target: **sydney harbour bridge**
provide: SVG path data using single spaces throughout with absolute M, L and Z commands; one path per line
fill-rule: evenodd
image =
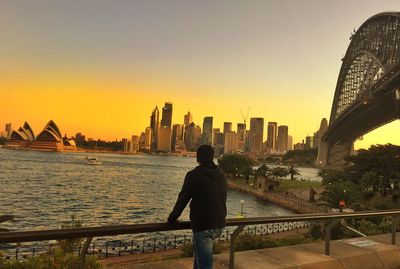
M 351 41 L 342 63 L 338 78 L 329 122 L 329 126 L 320 143 L 317 162 L 320 166 L 330 168 L 341 168 L 345 163 L 345 157 L 351 154 L 354 141 L 365 134 L 400 117 L 400 12 L 394 13 L 383 13 L 375 15 L 364 22 L 361 26 L 351 37 Z

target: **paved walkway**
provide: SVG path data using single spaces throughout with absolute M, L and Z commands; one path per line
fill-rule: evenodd
M 391 238 L 389 234 L 381 235 L 364 238 L 357 238 L 342 240 L 331 241 L 331 256 L 324 255 L 324 242 L 321 242 L 283 247 L 239 252 L 235 256 L 235 269 L 242 269 L 246 268 L 255 269 L 293 269 L 295 268 L 308 269 L 377 269 L 385 268 L 391 269 L 400 268 L 400 245 L 394 246 L 390 244 Z M 107 266 L 107 268 L 114 269 L 143 269 L 147 268 L 160 269 L 174 268 L 175 269 L 192 269 L 192 258 L 183 259 L 170 260 L 138 264 L 134 264 L 127 262 Z M 220 254 L 214 256 L 214 269 L 224 269 L 228 268 L 229 254 Z M 400 240 L 400 234 L 398 233 L 398 240 Z
M 258 191 L 252 187 L 248 186 L 244 186 L 237 183 L 232 180 L 228 180 L 228 187 L 237 190 L 241 192 L 247 193 L 262 200 L 266 200 L 299 213 L 313 213 L 320 212 L 321 208 L 318 208 L 316 205 L 301 197 L 294 196 L 291 192 L 287 195 L 284 193 L 262 192 Z

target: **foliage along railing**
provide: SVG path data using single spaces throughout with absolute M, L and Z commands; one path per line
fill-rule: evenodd
M 126 234 L 136 234 L 154 232 L 180 230 L 185 230 L 190 229 L 190 223 L 186 221 L 175 224 L 159 223 L 121 225 L 98 227 L 91 227 L 35 231 L 15 232 L 6 232 L 0 233 L 0 243 L 14 243 L 53 240 L 61 240 L 81 238 L 88 238 L 83 247 L 82 253 L 86 255 L 93 237 L 112 236 Z M 400 220 L 400 210 L 385 210 L 381 211 L 374 211 L 343 213 L 319 214 L 307 214 L 273 217 L 242 218 L 232 219 L 227 219 L 226 224 L 227 228 L 234 226 L 238 227 L 230 234 L 230 264 L 229 268 L 233 268 L 234 264 L 234 242 L 237 236 L 244 230 L 245 226 L 281 223 L 281 227 L 284 227 L 284 223 L 319 221 L 325 221 L 325 254 L 330 255 L 330 237 L 331 229 L 342 220 L 347 219 L 352 219 L 382 217 L 389 216 L 393 217 L 392 228 L 392 244 L 396 244 L 396 232 L 398 224 Z
M 191 242 L 192 239 L 191 234 L 166 234 L 136 238 L 124 238 L 113 240 L 100 240 L 92 241 L 87 252 L 88 255 L 95 255 L 100 258 L 105 258 L 113 256 L 120 256 L 124 255 L 145 253 L 165 250 L 170 249 L 175 249 Z M 295 222 L 274 223 L 262 225 L 247 226 L 244 231 L 249 234 L 261 236 L 295 230 L 311 226 L 311 222 L 299 221 L 293 221 Z M 16 258 L 17 259 L 23 259 L 37 255 L 40 253 L 47 252 L 52 248 L 53 244 L 33 244 L 23 245 L 19 244 L 9 244 L 2 248 L 0 243 L 0 248 L 5 254 L 6 259 Z M 230 228 L 226 228 L 224 233 L 216 240 L 220 242 L 227 242 L 230 240 L 230 236 L 234 229 Z M 75 250 L 78 255 L 81 251 L 82 245 L 81 243 Z

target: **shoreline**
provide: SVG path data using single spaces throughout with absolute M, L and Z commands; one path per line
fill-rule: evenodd
M 285 193 L 272 193 L 260 192 L 256 190 L 250 188 L 246 188 L 234 182 L 232 179 L 228 178 L 227 180 L 228 184 L 228 188 L 250 195 L 258 199 L 272 203 L 284 208 L 291 210 L 296 213 L 299 214 L 316 213 L 320 211 L 316 205 L 308 202 L 308 201 L 299 197 L 290 195 L 290 196 Z

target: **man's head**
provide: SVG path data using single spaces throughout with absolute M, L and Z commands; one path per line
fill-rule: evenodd
M 199 146 L 196 152 L 197 162 L 204 165 L 209 165 L 213 163 L 214 153 L 214 152 L 213 148 L 209 145 L 202 145 L 200 146 Z

